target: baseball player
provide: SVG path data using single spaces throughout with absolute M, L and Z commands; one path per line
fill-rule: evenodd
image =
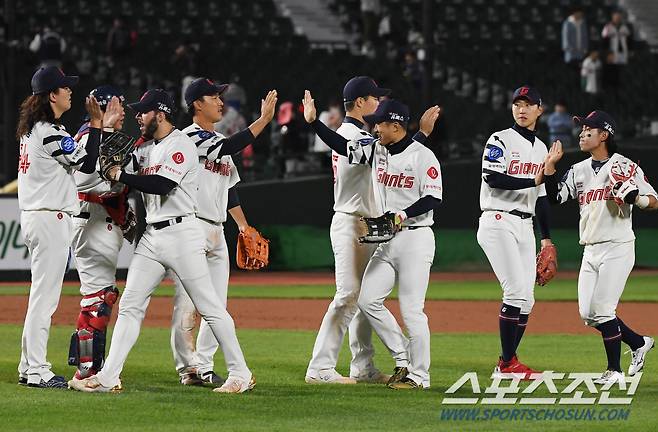
M 481 215 L 477 235 L 478 242 L 487 257 L 503 291 L 503 297 L 499 315 L 499 328 L 502 352 L 494 373 L 525 373 L 524 378 L 529 379 L 531 374 L 536 372 L 519 361 L 516 353 L 526 327 L 534 302 L 534 287 L 536 275 L 535 263 L 536 249 L 532 218 L 536 215 L 541 232 L 541 247 L 551 245 L 548 217 L 550 205 L 546 197 L 544 185 L 540 185 L 541 166 L 547 153 L 546 145 L 535 135 L 537 121 L 543 110 L 539 92 L 532 87 L 522 86 L 513 93 L 512 112 L 515 123 L 512 127 L 492 134 L 486 143 L 482 163 L 482 178 L 480 196 Z
M 230 263 L 223 225 L 226 220 L 227 209 L 242 232 L 248 227 L 235 186 L 241 180 L 231 155 L 240 151 L 250 144 L 272 120 L 276 101 L 276 92 L 272 92 L 262 103 L 261 116 L 247 128 L 227 138 L 214 131 L 214 126 L 222 117 L 223 102 L 220 96 L 228 88 L 228 84 L 217 84 L 206 78 L 198 78 L 189 85 L 184 93 L 189 112 L 193 114 L 193 123 L 182 131 L 196 144 L 199 167 L 199 184 L 197 217 L 205 235 L 205 250 L 214 291 L 226 309 Z M 219 346 L 206 321 L 201 322 L 195 350 L 193 335 L 197 312 L 192 301 L 185 291 L 179 278 L 174 274 L 176 290 L 172 320 L 171 345 L 175 363 L 182 385 L 200 385 L 205 383 L 220 387 L 225 381 L 214 372 L 213 357 Z M 208 151 L 219 144 L 221 148 L 209 158 Z M 229 377 L 238 371 L 232 371 L 229 364 Z
M 78 366 L 75 377 L 81 379 L 95 374 L 102 366 L 105 355 L 106 329 L 111 315 L 112 307 L 119 295 L 115 278 L 118 255 L 123 242 L 123 233 L 121 227 L 125 222 L 127 204 L 125 186 L 119 183 L 113 186 L 96 171 L 90 173 L 76 172 L 74 176 L 80 202 L 80 212 L 73 217 L 73 225 L 72 250 L 81 284 L 80 292 L 83 297 L 80 303 L 81 309 L 77 321 L 77 328 L 72 336 L 68 364 Z M 124 98 L 120 92 L 111 86 L 102 86 L 95 89 L 90 93 L 98 102 L 104 114 L 102 135 L 122 128 L 125 114 L 122 105 Z M 84 145 L 89 139 L 90 124 L 87 120 L 80 128 L 75 137 L 76 141 Z
M 26 245 L 31 257 L 31 283 L 28 307 L 22 335 L 21 358 L 18 368 L 19 384 L 42 388 L 66 388 L 66 380 L 52 372 L 46 354 L 51 318 L 57 307 L 70 251 L 72 228 L 71 216 L 80 213 L 73 173 L 78 170 L 89 173 L 95 170 L 103 114 L 94 97 L 87 97 L 86 104 L 90 119 L 90 136 L 86 145 L 78 143 L 69 135 L 61 124 L 61 115 L 71 108 L 71 89 L 78 81 L 78 76 L 67 76 L 55 66 L 38 69 L 31 81 L 32 94 L 22 102 L 16 136 L 20 143 L 20 155 L 18 167 L 18 198 L 21 211 L 21 227 Z
M 247 366 L 235 332 L 234 322 L 223 306 L 212 285 L 205 253 L 205 236 L 195 216 L 197 197 L 198 155 L 193 141 L 185 134 L 174 127 L 172 118 L 174 102 L 164 90 L 157 89 L 146 92 L 138 102 L 128 105 L 136 111 L 141 133 L 152 139 L 141 144 L 133 154 L 133 164 L 128 165 L 126 172 L 117 167 L 108 170 L 108 178 L 141 191 L 145 205 L 147 228 L 140 240 L 130 265 L 125 289 L 119 304 L 119 312 L 108 357 L 102 370 L 94 376 L 81 380 L 73 379 L 68 383 L 70 388 L 87 392 L 108 392 L 121 384 L 119 376 L 128 355 L 137 338 L 151 294 L 170 268 L 176 273 L 200 314 L 206 321 L 221 345 L 228 368 L 233 372 L 222 386 L 213 390 L 222 393 L 241 393 L 252 389 L 256 383 Z M 222 142 L 210 147 L 208 156 L 221 150 Z
M 614 138 L 616 127 L 615 121 L 607 112 L 594 111 L 586 117 L 574 117 L 575 123 L 582 126 L 579 143 L 582 151 L 590 154 L 589 158 L 571 166 L 558 182 L 555 165 L 563 155 L 561 142 L 557 141 L 552 145 L 544 167 L 545 184 L 549 199 L 555 203 L 563 203 L 571 199 L 577 200 L 580 208 L 579 241 L 584 248 L 578 283 L 579 313 L 585 323 L 601 332 L 608 363 L 606 371 L 595 382 L 599 384 L 614 384 L 624 379 L 620 364 L 621 341 L 625 342 L 633 352 L 627 375 L 633 376 L 643 368 L 645 356 L 654 345 L 654 338 L 637 334 L 616 315 L 616 308 L 635 261 L 634 234 L 632 228 L 632 207 L 648 210 L 658 210 L 658 196 L 638 165 L 617 152 Z
M 319 136 L 335 150 L 347 153 L 350 163 L 368 166 L 371 171 L 376 203 L 381 213 L 386 212 L 394 215 L 397 234 L 389 241 L 380 243 L 365 269 L 357 304 L 396 361 L 396 371 L 387 384 L 393 389 L 422 389 L 430 387 L 430 335 L 427 317 L 423 311 L 430 270 L 434 258 L 435 244 L 432 228 L 433 212 L 442 200 L 442 180 L 439 163 L 432 151 L 407 134 L 406 127 L 410 117 L 408 107 L 394 99 L 381 102 L 373 114 L 364 116 L 365 121 L 374 125 L 379 136 L 377 142 L 371 139 L 348 141 L 334 133 L 316 120 L 313 102 L 308 91 L 304 98 L 305 115 Z M 397 276 L 401 313 L 409 334 L 407 340 L 394 317 L 384 305 L 384 301 L 392 291 Z M 421 130 L 430 133 L 440 113 L 439 106 L 429 108 L 421 120 Z
M 312 384 L 353 384 L 357 382 L 386 383 L 391 376 L 381 373 L 375 366 L 373 360 L 372 329 L 366 317 L 358 311 L 357 301 L 365 268 L 376 247 L 372 244 L 360 244 L 357 240 L 357 228 L 360 217 L 373 217 L 379 215 L 375 204 L 370 167 L 350 164 L 346 155 L 332 151 L 332 165 L 334 180 L 334 211 L 330 231 L 330 237 L 335 260 L 336 293 L 322 321 L 314 346 L 312 356 L 306 372 L 305 381 Z M 343 93 L 346 116 L 343 123 L 336 132 L 348 140 L 373 137 L 365 130 L 364 115 L 373 114 L 379 103 L 379 98 L 390 94 L 390 89 L 379 88 L 371 77 L 359 76 L 347 81 Z M 352 358 L 349 377 L 342 376 L 335 369 L 339 352 L 349 326 L 349 342 Z

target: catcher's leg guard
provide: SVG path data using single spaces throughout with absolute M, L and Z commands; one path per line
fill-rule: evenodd
M 82 379 L 94 375 L 102 368 L 105 354 L 106 336 L 106 329 L 111 316 L 112 307 L 118 298 L 119 290 L 115 287 L 108 287 L 93 294 L 84 296 L 81 302 L 81 311 L 77 323 L 77 329 L 73 334 L 71 338 L 68 363 L 79 367 L 75 375 L 76 379 Z

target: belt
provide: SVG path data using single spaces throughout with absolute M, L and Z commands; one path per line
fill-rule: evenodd
M 532 217 L 532 214 L 524 212 L 522 212 L 518 210 L 514 210 L 507 212 L 510 214 L 521 218 L 522 219 L 527 219 Z
M 78 199 L 82 201 L 90 202 L 92 203 L 103 204 L 103 200 L 100 196 L 96 194 L 88 193 L 78 192 Z
M 90 219 L 91 214 L 89 213 L 91 212 L 82 212 L 77 215 L 74 215 L 73 217 L 85 219 Z M 113 221 L 111 217 L 106 217 L 105 219 L 107 223 L 113 223 Z
M 429 226 L 404 226 L 400 228 L 402 229 L 400 230 L 414 230 L 427 227 Z
M 160 230 L 162 229 L 182 222 L 184 218 L 179 216 L 174 219 L 167 220 L 151 224 L 155 230 Z
M 223 222 L 218 222 L 214 221 L 201 217 L 197 216 L 198 219 L 202 220 L 207 223 L 212 225 L 216 225 L 218 226 L 223 224 Z

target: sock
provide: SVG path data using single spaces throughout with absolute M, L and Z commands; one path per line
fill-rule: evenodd
M 519 320 L 520 308 L 512 306 L 503 303 L 500 310 L 499 317 L 499 327 L 503 361 L 510 361 L 515 353 L 517 327 Z
M 642 347 L 645 342 L 643 336 L 636 333 L 631 329 L 618 317 L 617 318 L 622 336 L 622 341 L 625 343 L 634 351 Z
M 601 324 L 596 327 L 602 334 L 603 341 L 608 361 L 607 369 L 609 370 L 621 372 L 620 360 L 621 352 L 621 339 L 622 337 L 620 327 L 617 318 L 611 320 Z
M 529 316 L 529 314 L 520 314 L 519 317 L 519 321 L 517 327 L 515 339 L 515 345 L 514 349 L 516 355 L 516 352 L 523 336 L 528 322 Z

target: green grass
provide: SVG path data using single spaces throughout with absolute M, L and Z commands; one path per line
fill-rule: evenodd
M 230 286 L 229 293 L 230 298 L 332 298 L 335 292 L 335 285 L 274 285 L 272 286 Z M 501 290 L 496 281 L 486 281 L 484 282 L 431 282 L 426 298 L 430 300 L 501 300 Z M 658 302 L 658 276 L 643 276 L 631 276 L 626 286 L 622 301 Z M 553 281 L 545 287 L 536 287 L 535 292 L 537 300 L 544 301 L 577 301 L 577 283 L 575 279 L 559 279 Z M 29 290 L 29 284 L 0 287 L 0 295 L 20 295 L 27 294 Z M 173 286 L 161 286 L 155 292 L 154 296 L 172 296 L 174 291 Z M 63 289 L 64 295 L 70 295 L 79 296 L 78 288 L 68 286 Z M 394 292 L 393 297 L 398 293 Z
M 630 408 L 630 418 L 625 421 L 532 421 L 442 421 L 439 417 L 445 390 L 467 371 L 477 371 L 483 391 L 491 382 L 488 378 L 498 351 L 498 341 L 496 335 L 432 335 L 432 389 L 422 392 L 393 391 L 379 385 L 335 386 L 312 386 L 304 384 L 303 377 L 313 344 L 315 332 L 289 331 L 238 331 L 247 360 L 259 382 L 255 391 L 245 395 L 218 395 L 205 388 L 188 388 L 178 384 L 169 347 L 168 329 L 145 328 L 129 357 L 122 376 L 126 390 L 121 394 L 83 394 L 70 391 L 32 389 L 16 385 L 16 369 L 20 347 L 20 327 L 4 325 L 0 328 L 0 426 L 3 432 L 32 430 L 91 431 L 164 431 L 257 430 L 280 431 L 298 430 L 329 431 L 393 430 L 397 431 L 436 430 L 465 431 L 556 431 L 561 430 L 598 431 L 650 431 L 658 429 L 655 402 L 658 398 L 658 355 L 650 354 L 643 378 L 631 406 L 595 406 L 600 410 L 604 408 Z M 587 336 L 557 335 L 526 336 L 520 351 L 523 360 L 537 368 L 568 372 L 600 372 L 605 358 L 599 335 L 593 332 Z M 55 372 L 70 375 L 73 369 L 65 365 L 70 328 L 54 327 L 51 332 L 49 354 Z M 392 366 L 392 361 L 377 340 L 377 364 L 388 371 Z M 345 348 L 340 356 L 339 371 L 346 373 L 348 356 Z M 218 358 L 217 372 L 224 373 L 223 362 Z M 532 396 L 547 394 L 545 386 Z M 622 363 L 627 366 L 629 356 L 625 356 Z M 565 382 L 557 385 L 559 390 L 565 387 Z M 518 404 L 508 408 L 524 408 Z M 584 408 L 578 405 L 565 408 Z

